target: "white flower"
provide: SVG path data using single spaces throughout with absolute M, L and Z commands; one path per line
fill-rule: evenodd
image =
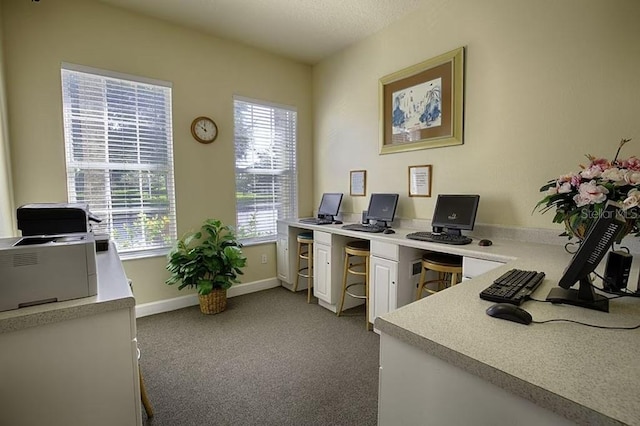
M 623 205 L 622 209 L 625 210 L 638 206 L 640 203 L 640 192 L 639 190 L 634 188 L 629 191 L 627 195 L 627 198 L 623 201 Z
M 617 186 L 622 186 L 626 184 L 625 179 L 625 171 L 615 167 L 602 171 L 601 178 L 612 182 Z
M 600 177 L 602 174 L 602 169 L 598 166 L 592 166 L 580 172 L 581 177 L 585 178 L 586 179 L 592 179 Z
M 626 183 L 632 185 L 636 185 L 640 183 L 640 171 L 627 170 L 625 174 L 624 175 L 624 179 Z
M 560 194 L 568 193 L 572 192 L 573 189 L 571 184 L 570 182 L 566 182 L 562 184 L 557 188 L 557 193 L 562 193 Z
M 607 195 L 609 192 L 605 187 L 601 185 L 597 185 L 595 180 L 591 180 L 591 181 L 580 184 L 579 189 L 579 193 L 574 196 L 573 199 L 577 207 L 581 207 L 590 204 L 595 204 L 603 202 L 607 199 L 606 193 Z

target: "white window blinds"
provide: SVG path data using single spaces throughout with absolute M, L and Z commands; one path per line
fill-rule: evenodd
M 92 226 L 95 232 L 108 233 L 116 244 L 120 253 L 127 257 L 165 253 L 176 238 L 176 231 L 172 139 L 171 90 L 168 83 L 144 81 L 135 77 L 119 75 L 64 63 L 62 70 L 63 109 L 67 175 L 67 187 L 69 202 L 87 203 L 90 210 L 103 221 Z
M 236 178 L 237 232 L 239 238 L 245 243 L 268 241 L 275 241 L 277 232 L 277 219 L 297 217 L 296 159 L 297 113 L 293 108 L 270 104 L 239 97 L 234 97 Z

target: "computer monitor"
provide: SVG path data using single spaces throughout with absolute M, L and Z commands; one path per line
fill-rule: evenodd
M 621 213 L 620 206 L 616 203 L 608 201 L 604 208 L 598 215 L 596 220 L 587 233 L 579 248 L 566 268 L 559 282 L 559 287 L 553 288 L 547 296 L 547 301 L 558 304 L 563 303 L 608 312 L 609 308 L 608 298 L 595 293 L 592 282 L 591 275 L 597 267 L 606 253 L 613 244 L 618 234 L 625 225 L 625 221 Z M 571 289 L 577 282 L 579 285 L 578 289 Z
M 455 235 L 461 235 L 461 230 L 473 230 L 480 196 L 478 195 L 438 195 L 432 221 L 433 233 L 444 233 Z
M 367 213 L 367 219 L 376 221 L 378 225 L 382 224 L 384 227 L 388 227 L 388 224 L 394 220 L 399 194 L 383 193 L 373 193 L 370 197 Z
M 318 218 L 323 219 L 334 220 L 336 215 L 338 214 L 341 203 L 343 197 L 343 193 L 324 193 L 322 197 L 320 205 L 318 211 Z

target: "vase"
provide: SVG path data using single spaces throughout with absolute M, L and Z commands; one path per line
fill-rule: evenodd
M 226 309 L 227 295 L 226 289 L 217 288 L 219 289 L 213 289 L 211 293 L 204 295 L 198 294 L 201 312 L 205 314 L 216 314 L 222 312 Z

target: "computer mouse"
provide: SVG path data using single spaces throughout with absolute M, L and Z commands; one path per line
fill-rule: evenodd
M 478 243 L 479 246 L 490 246 L 492 245 L 492 241 L 487 239 L 481 239 Z
M 339 220 L 334 220 L 334 222 L 332 223 L 337 224 L 343 224 L 343 222 Z
M 393 229 L 387 228 L 383 231 L 383 234 L 393 234 L 396 232 Z
M 498 303 L 493 305 L 486 310 L 486 313 L 490 316 L 527 325 L 532 322 L 532 317 L 530 313 L 523 309 L 518 306 L 508 303 Z

